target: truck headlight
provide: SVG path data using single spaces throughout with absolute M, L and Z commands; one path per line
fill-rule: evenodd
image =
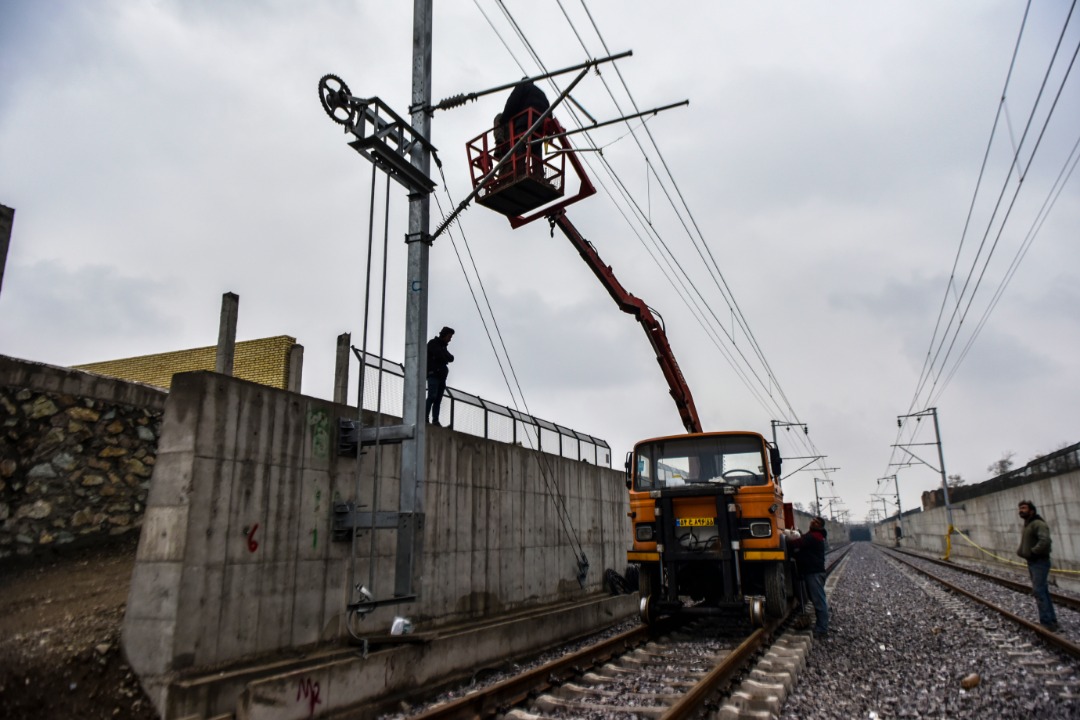
M 636 525 L 635 532 L 636 540 L 640 542 L 648 542 L 655 539 L 655 529 L 653 524 L 649 523 L 640 523 Z
M 769 522 L 751 522 L 749 528 L 750 536 L 756 538 L 764 538 L 772 536 L 772 524 Z

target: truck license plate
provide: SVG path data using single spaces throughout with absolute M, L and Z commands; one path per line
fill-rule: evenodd
M 715 518 L 677 518 L 676 523 L 678 527 L 692 527 L 715 526 Z

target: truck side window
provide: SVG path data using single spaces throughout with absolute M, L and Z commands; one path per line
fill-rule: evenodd
M 637 487 L 640 489 L 651 488 L 654 484 L 651 471 L 651 467 L 649 457 L 644 454 L 636 454 L 636 469 Z

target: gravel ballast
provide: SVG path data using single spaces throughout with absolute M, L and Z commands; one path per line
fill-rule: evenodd
M 814 641 L 808 664 L 783 708 L 781 717 L 789 720 L 817 718 L 1080 718 L 1080 663 L 1048 649 L 1033 634 L 966 599 L 956 597 L 909 568 L 904 568 L 870 543 L 854 543 L 842 570 L 830 579 L 830 637 Z M 1032 596 L 1005 590 L 1004 598 L 1025 617 L 1035 614 Z M 1079 627 L 1072 611 L 1058 609 L 1059 620 L 1067 633 Z M 983 587 L 967 587 L 973 582 L 960 577 L 950 578 L 958 585 L 983 595 Z

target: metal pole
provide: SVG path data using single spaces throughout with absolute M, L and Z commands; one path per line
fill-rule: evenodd
M 954 524 L 952 511 L 947 483 L 947 476 L 944 462 L 943 451 L 940 432 L 936 407 L 929 409 L 934 421 L 936 440 L 939 457 L 939 462 L 943 492 L 943 497 L 946 509 L 948 526 L 946 537 L 946 550 L 945 559 L 948 559 L 951 552 L 951 535 L 954 528 Z
M 896 474 L 893 475 L 895 489 L 896 493 L 898 513 L 898 521 L 901 532 L 901 536 L 905 536 L 902 517 L 902 510 L 900 500 L 900 496 L 898 484 L 898 478 Z
M 413 437 L 402 442 L 401 479 L 399 497 L 399 520 L 395 582 L 395 596 L 414 595 L 413 579 L 416 574 L 416 588 L 422 587 L 422 578 L 417 574 L 423 551 L 425 479 L 426 471 L 426 435 L 424 379 L 426 375 L 426 353 L 429 251 L 429 194 L 419 193 L 410 196 L 409 209 L 404 379 L 403 424 L 415 428 Z M 431 105 L 432 31 L 432 0 L 414 0 L 411 124 L 421 138 L 430 142 L 430 117 L 426 109 Z M 426 177 L 430 172 L 430 154 L 428 145 L 421 143 L 411 151 L 411 163 Z
M 813 478 L 814 482 L 815 500 L 815 515 L 820 517 L 821 513 L 821 509 L 819 497 L 818 492 L 818 478 Z

